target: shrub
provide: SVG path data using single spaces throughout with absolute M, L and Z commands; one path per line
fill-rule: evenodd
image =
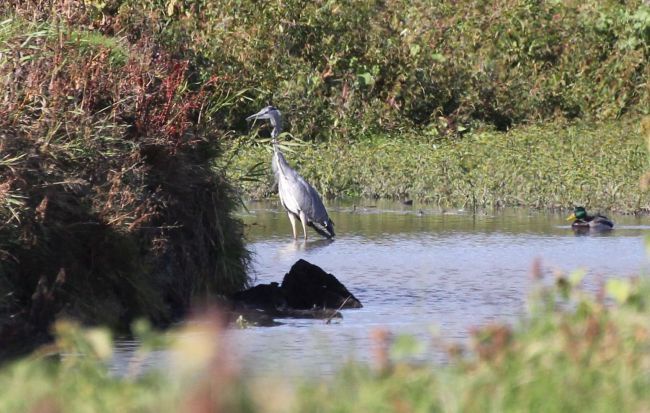
M 219 152 L 219 140 L 209 119 L 202 114 L 210 104 L 211 83 L 193 84 L 187 60 L 172 55 L 150 37 L 140 36 L 136 43 L 88 29 L 97 22 L 73 7 L 69 19 L 79 19 L 83 24 L 73 27 L 64 20 L 65 9 L 41 21 L 23 19 L 28 11 L 40 16 L 42 3 L 28 3 L 0 23 L 1 64 L 0 73 L 4 104 L 0 111 L 0 220 L 0 278 L 3 339 L 9 341 L 31 331 L 44 332 L 56 315 L 69 314 L 85 322 L 124 327 L 136 316 L 144 315 L 157 322 L 166 323 L 186 311 L 194 300 L 235 291 L 247 285 L 248 254 L 243 245 L 241 223 L 230 215 L 238 199 L 221 171 L 212 166 Z M 67 3 L 56 4 L 63 9 Z

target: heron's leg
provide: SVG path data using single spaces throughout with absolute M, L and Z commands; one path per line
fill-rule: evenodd
M 296 218 L 294 214 L 290 212 L 288 212 L 288 216 L 290 220 L 292 228 L 293 234 L 293 238 L 296 239 L 297 239 L 296 226 Z
M 299 212 L 300 215 L 299 216 L 303 229 L 304 239 L 307 240 L 307 231 L 306 227 L 307 223 L 307 218 L 304 212 L 302 211 Z

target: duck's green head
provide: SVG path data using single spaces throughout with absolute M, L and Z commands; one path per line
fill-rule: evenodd
M 576 207 L 575 206 L 574 211 L 567 219 L 567 221 L 573 221 L 579 219 L 584 219 L 587 215 L 585 208 L 580 206 L 581 207 Z

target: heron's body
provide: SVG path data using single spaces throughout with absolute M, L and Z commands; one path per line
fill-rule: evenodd
M 290 167 L 278 145 L 277 138 L 281 130 L 281 116 L 278 110 L 270 106 L 263 109 L 258 113 L 247 118 L 247 120 L 256 119 L 269 119 L 273 127 L 272 135 L 273 141 L 273 152 L 272 167 L 278 186 L 278 192 L 281 203 L 287 212 L 292 225 L 293 235 L 297 239 L 296 220 L 300 221 L 302 225 L 304 238 L 307 239 L 307 226 L 310 226 L 320 234 L 328 238 L 334 237 L 333 223 L 329 217 L 319 194 L 306 180 Z
M 573 214 L 572 214 L 566 219 L 572 221 L 572 228 L 578 230 L 583 230 L 606 231 L 613 229 L 614 223 L 606 217 L 600 214 L 592 215 L 588 215 L 583 207 L 576 207 Z

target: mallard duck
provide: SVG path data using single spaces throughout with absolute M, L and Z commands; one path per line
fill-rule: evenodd
M 573 212 L 567 219 L 567 221 L 572 221 L 572 228 L 577 229 L 607 230 L 611 230 L 614 226 L 613 222 L 603 215 L 598 214 L 594 216 L 588 215 L 584 207 L 575 207 Z

